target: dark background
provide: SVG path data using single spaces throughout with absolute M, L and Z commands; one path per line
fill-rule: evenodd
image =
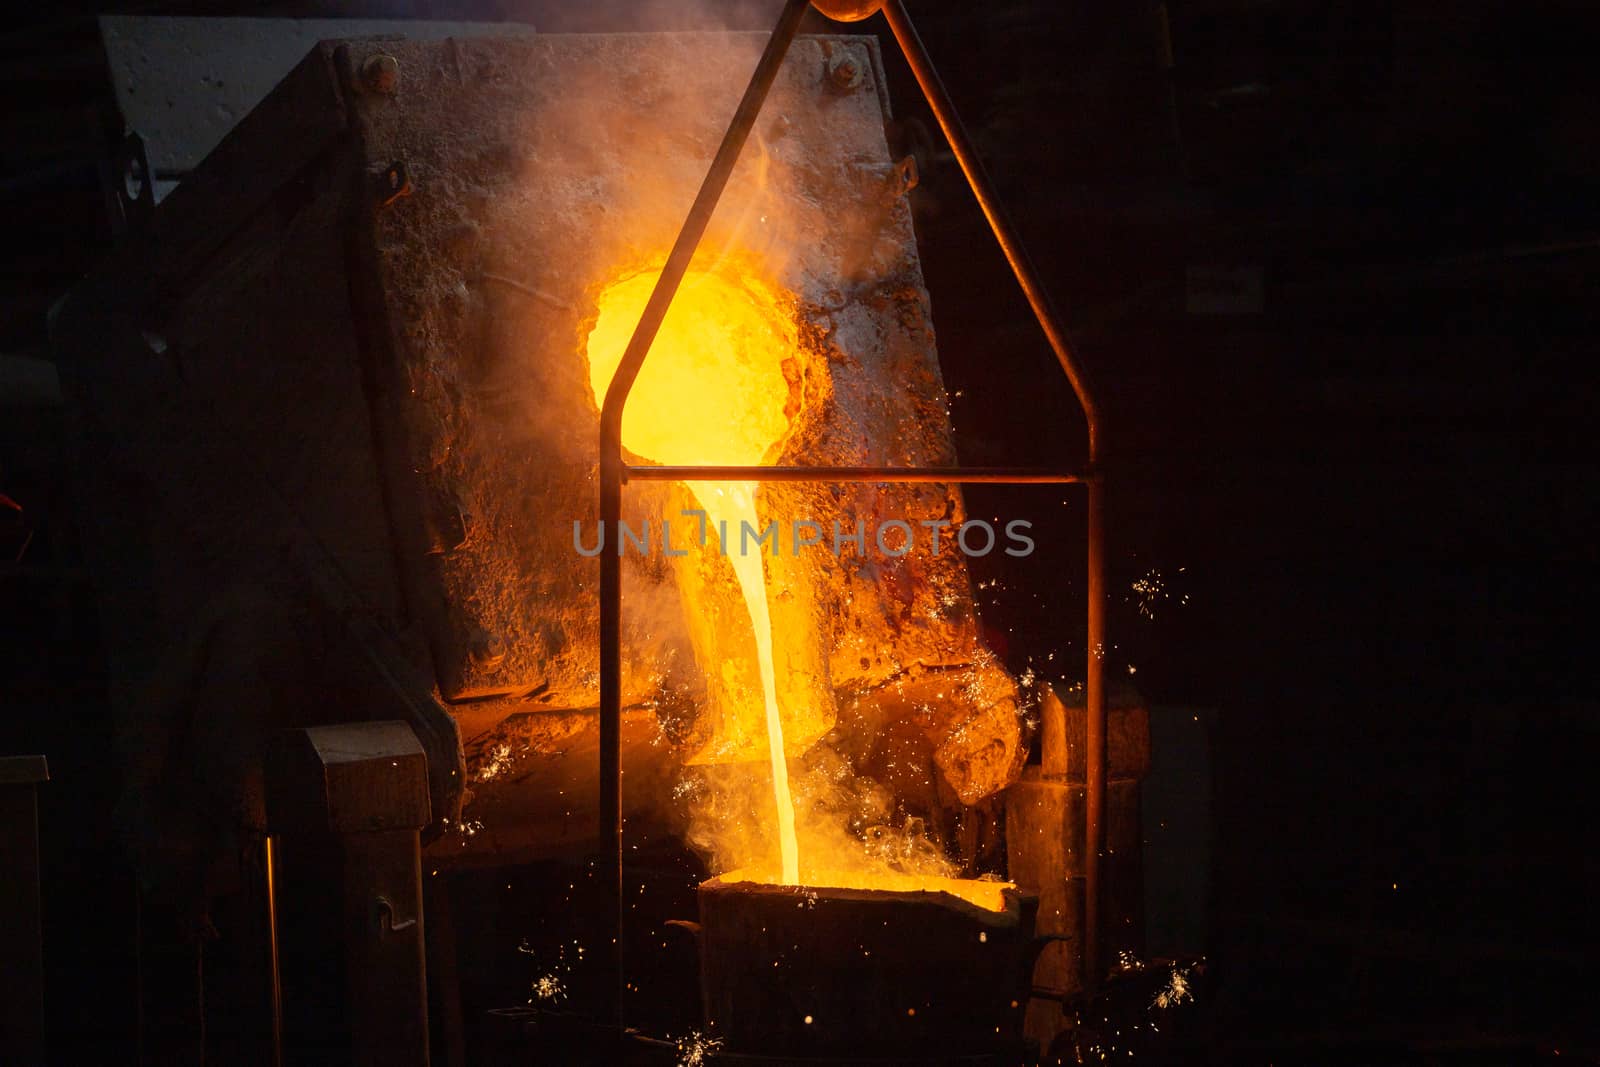
M 1173 66 L 1163 65 L 1159 13 L 1146 3 L 913 0 L 912 12 L 1106 400 L 1114 677 L 1134 682 L 1154 704 L 1211 709 L 1214 780 L 1210 944 L 1213 1015 L 1235 1062 L 1382 1061 L 1511 1063 L 1595 1053 L 1590 780 L 1600 727 L 1590 653 L 1596 480 L 1591 422 L 1600 259 L 1600 98 L 1592 60 L 1600 19 L 1584 2 L 1336 3 L 1317 0 L 1173 0 L 1168 9 Z M 45 411 L 0 425 L 0 486 L 42 521 L 25 563 L 0 569 L 0 751 L 48 751 L 55 777 L 44 813 L 49 1008 L 58 1051 L 129 1030 L 133 896 L 110 826 L 117 781 L 103 740 L 105 695 L 87 580 L 75 562 L 60 475 L 59 417 Z M 63 5 L 8 15 L 0 34 L 0 351 L 43 354 L 47 306 L 109 247 L 101 163 L 121 132 L 92 12 L 519 19 L 549 31 L 769 25 L 773 4 L 463 3 Z M 902 67 L 887 48 L 901 149 L 919 154 L 918 229 L 963 461 L 1079 463 L 1082 420 Z M 991 639 L 1013 667 L 1071 679 L 1082 660 L 1081 496 L 1033 488 L 970 492 L 972 514 L 1034 519 L 1042 548 L 1035 560 L 978 564 Z M 1261 297 L 1223 314 L 1197 313 L 1192 301 L 1218 268 L 1261 279 Z M 1155 574 L 1167 595 L 1142 615 L 1132 583 Z

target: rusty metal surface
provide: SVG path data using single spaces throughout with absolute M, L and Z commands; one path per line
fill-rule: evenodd
M 428 747 L 434 816 L 485 832 L 449 834 L 436 850 L 459 859 L 567 847 L 592 831 L 598 664 L 595 562 L 574 556 L 571 520 L 594 522 L 595 410 L 582 351 L 598 288 L 620 270 L 648 265 L 669 243 L 762 38 L 758 35 L 671 34 L 512 41 L 372 42 L 320 47 L 241 124 L 57 318 L 67 390 L 93 427 L 103 528 L 88 537 L 106 564 L 119 674 L 162 679 L 133 710 L 136 766 L 159 767 L 195 684 L 203 690 L 208 788 L 256 825 L 261 804 L 247 762 L 264 729 L 312 720 L 405 714 Z M 881 63 L 870 40 L 828 37 L 799 41 L 711 233 L 769 258 L 800 324 L 809 407 L 781 463 L 856 467 L 955 464 L 903 177 L 884 146 Z M 980 685 L 958 687 L 932 727 L 949 795 L 973 801 L 1014 779 L 1024 754 L 1012 682 L 980 645 L 968 577 L 958 560 L 832 558 L 780 561 L 782 582 L 811 592 L 784 625 L 815 630 L 827 650 L 822 681 L 844 701 L 870 701 L 920 671 L 964 671 Z M 627 636 L 625 766 L 643 805 L 666 797 L 669 770 L 704 744 L 703 695 L 672 570 L 630 557 L 623 576 L 638 625 Z M 763 489 L 764 509 L 826 521 L 964 518 L 959 491 L 948 485 L 836 487 L 796 484 Z M 677 510 L 682 488 L 640 485 L 629 490 L 630 519 Z M 230 680 L 256 672 L 282 681 L 236 697 Z M 393 58 L 398 78 L 363 78 L 374 54 Z M 843 87 L 831 74 L 847 56 L 860 77 Z
M 594 563 L 573 558 L 571 521 L 594 524 L 595 404 L 588 391 L 583 345 L 598 290 L 620 272 L 661 262 L 762 40 L 757 35 L 664 35 L 384 44 L 406 72 L 395 97 L 358 96 L 354 104 L 369 162 L 404 160 L 415 192 L 376 216 L 374 237 L 397 344 L 393 399 L 405 435 L 426 533 L 413 548 L 412 586 L 434 591 L 431 637 L 442 690 L 451 699 L 509 698 L 557 709 L 598 706 Z M 818 403 L 803 414 L 787 462 L 937 464 L 954 459 L 926 301 L 904 198 L 882 200 L 875 191 L 891 172 L 867 45 L 859 39 L 803 38 L 780 72 L 768 118 L 712 224 L 710 244 L 754 248 L 793 297 L 806 347 L 799 355 Z M 970 592 L 958 563 L 903 560 L 893 583 L 855 581 L 864 562 L 823 558 L 805 578 L 819 591 L 818 620 L 833 633 L 832 685 L 879 685 L 910 665 L 971 663 L 977 650 Z M 627 591 L 650 619 L 625 635 L 624 704 L 659 697 L 661 663 L 685 655 L 671 579 L 633 557 L 625 562 Z M 839 500 L 826 487 L 784 486 L 770 492 L 770 512 L 846 521 L 883 513 L 915 520 L 962 512 L 958 493 L 945 487 L 849 491 Z M 843 95 L 826 84 L 827 56 L 843 50 L 858 53 L 863 86 Z M 628 521 L 674 513 L 666 489 L 629 493 Z M 472 650 L 489 634 L 506 652 L 488 664 Z M 351 43 L 349 65 L 357 71 L 371 46 Z
M 517 827 L 530 821 L 530 794 L 547 795 L 565 841 L 591 818 L 593 799 L 573 754 L 591 750 L 599 677 L 596 561 L 575 556 L 572 522 L 595 528 L 596 421 L 583 348 L 599 291 L 622 272 L 660 265 L 763 38 L 752 34 L 666 34 L 643 36 L 573 36 L 525 41 L 350 42 L 341 61 L 369 173 L 402 165 L 411 191 L 370 215 L 374 305 L 393 344 L 393 363 L 379 369 L 377 410 L 405 559 L 409 601 L 425 625 L 440 686 L 463 730 L 470 801 L 461 828 L 433 851 L 458 857 L 537 844 Z M 741 248 L 773 273 L 799 320 L 807 404 L 781 462 L 799 465 L 950 465 L 955 460 L 904 187 L 884 143 L 875 46 L 862 38 L 803 38 L 778 74 L 773 100 L 710 228 L 709 248 Z M 1012 682 L 980 645 L 969 581 L 957 557 L 874 559 L 821 555 L 775 561 L 773 581 L 805 593 L 774 608 L 789 629 L 817 632 L 828 653 L 826 685 L 855 699 L 922 669 L 967 670 L 1003 708 L 953 698 L 939 736 L 953 794 L 974 801 L 1013 780 L 1024 756 Z M 623 635 L 622 705 L 637 712 L 708 703 L 685 628 L 683 595 L 672 569 L 630 555 L 621 570 L 634 621 Z M 764 487 L 763 512 L 832 521 L 964 518 L 960 494 L 952 485 L 844 487 L 795 484 Z M 630 741 L 629 788 L 645 808 L 666 795 L 639 766 L 681 761 L 706 743 L 709 717 L 674 715 L 655 736 Z M 632 525 L 686 506 L 681 487 L 640 485 L 630 490 L 624 516 Z M 396 93 L 362 91 L 361 70 L 380 49 L 401 69 Z M 852 56 L 860 81 L 841 92 L 828 73 L 840 56 Z M 738 597 L 729 574 L 707 594 Z M 967 720 L 986 722 L 983 733 L 958 729 Z M 999 758 L 971 759 L 975 745 Z

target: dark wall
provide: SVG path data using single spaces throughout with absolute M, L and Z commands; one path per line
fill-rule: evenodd
M 1017 4 L 926 17 L 924 33 L 987 151 L 994 173 L 1108 397 L 1113 583 L 1112 665 L 1157 701 L 1217 707 L 1214 950 L 1227 1026 L 1263 1058 L 1288 1046 L 1271 1032 L 1339 1034 L 1357 1060 L 1420 1029 L 1568 1039 L 1588 1024 L 1577 975 L 1595 927 L 1584 904 L 1595 880 L 1582 811 L 1599 722 L 1588 652 L 1596 509 L 1592 412 L 1597 241 L 1596 89 L 1575 42 L 1594 39 L 1595 17 L 1576 5 L 1171 4 L 1175 70 L 1162 71 L 1149 12 Z M 1051 368 L 994 256 L 973 251 L 979 224 L 948 166 L 927 179 L 920 230 L 964 459 L 1071 453 L 1080 432 L 1065 394 L 1034 383 Z M 1082 654 L 1078 572 L 996 565 L 991 618 L 1013 662 L 1075 677 Z M 1260 277 L 1260 306 L 1221 316 L 1192 313 L 1198 283 L 1221 266 Z M 974 511 L 1036 509 L 1076 555 L 1080 503 L 973 491 Z M 1132 588 L 1155 571 L 1168 598 L 1152 601 Z

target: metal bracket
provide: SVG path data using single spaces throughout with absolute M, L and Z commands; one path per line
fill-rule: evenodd
M 373 908 L 379 930 L 386 934 L 402 931 L 415 927 L 418 921 L 416 917 L 397 922 L 395 920 L 393 903 L 385 896 L 379 895 L 374 899 Z

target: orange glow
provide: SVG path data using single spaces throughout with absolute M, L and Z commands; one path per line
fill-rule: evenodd
M 743 553 L 742 525 L 759 530 L 756 482 L 699 483 L 687 486 L 706 515 L 710 548 L 674 563 L 711 709 L 721 709 L 717 738 L 690 761 L 717 767 L 719 786 L 691 801 L 723 867 L 737 867 L 725 880 L 909 892 L 945 892 L 990 911 L 1003 911 L 1006 882 L 954 879 L 955 867 L 924 837 L 919 819 L 891 831 L 886 794 L 873 782 L 855 777 L 841 761 L 828 768 L 798 760 L 834 724 L 825 671 L 821 631 L 791 609 L 804 595 L 755 542 Z M 623 446 L 636 457 L 660 464 L 757 465 L 775 462 L 792 428 L 791 417 L 801 408 L 795 362 L 800 353 L 795 319 L 772 289 L 747 273 L 700 271 L 687 273 L 630 394 L 622 425 Z M 623 276 L 599 293 L 597 319 L 587 341 L 590 383 L 599 406 L 656 282 L 656 271 Z M 716 529 L 726 523 L 725 556 L 740 589 L 742 605 L 731 597 L 718 555 Z M 693 542 L 692 526 L 674 523 L 673 540 L 680 548 Z M 750 766 L 758 758 L 768 761 L 770 779 Z M 759 685 L 747 673 L 749 658 L 757 660 Z
M 772 296 L 746 280 L 742 285 L 702 270 L 685 276 L 630 394 L 623 420 L 622 439 L 627 450 L 658 463 L 750 465 L 761 463 L 789 431 L 789 387 L 781 366 L 796 350 L 792 324 L 780 313 Z M 795 885 L 799 879 L 798 848 L 778 700 L 769 605 L 759 544 L 745 551 L 743 528 L 761 529 L 755 505 L 755 482 L 716 482 L 691 485 L 712 530 L 727 531 L 727 556 L 740 586 L 755 640 L 780 845 L 782 883 Z M 599 298 L 599 315 L 588 342 L 591 385 L 598 402 L 602 399 L 658 277 L 644 272 L 610 286 Z
M 621 431 L 625 448 L 658 464 L 759 465 L 788 432 L 789 385 L 782 372 L 782 361 L 792 358 L 797 344 L 793 320 L 782 312 L 772 292 L 750 279 L 733 280 L 709 271 L 691 271 L 685 276 L 630 394 Z M 657 272 L 643 272 L 623 279 L 605 289 L 598 301 L 598 317 L 588 340 L 590 382 L 598 403 L 602 400 L 656 282 Z
M 989 880 L 959 879 L 940 876 L 883 871 L 809 870 L 804 884 L 808 886 L 855 890 L 883 891 L 901 893 L 926 892 L 945 893 L 989 911 L 1002 912 L 1006 909 L 1004 890 L 1015 888 L 1011 883 Z M 774 880 L 758 869 L 741 869 L 718 876 L 723 884 L 744 882 L 769 883 Z

